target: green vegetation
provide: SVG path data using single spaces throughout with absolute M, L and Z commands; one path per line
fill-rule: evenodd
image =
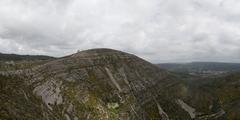
M 229 74 L 209 76 L 202 76 L 202 74 L 190 75 L 187 73 L 178 73 L 170 72 L 160 69 L 152 64 L 132 55 L 118 51 L 106 49 L 100 50 L 91 50 L 82 52 L 56 60 L 49 59 L 45 60 L 40 59 L 36 60 L 9 60 L 0 62 L 0 93 L 0 119 L 17 119 L 30 120 L 34 119 L 41 120 L 72 120 L 76 119 L 81 120 L 136 120 L 147 119 L 152 120 L 168 118 L 172 120 L 187 120 L 191 118 L 188 111 L 180 105 L 179 100 L 194 109 L 194 115 L 196 120 L 227 120 L 236 120 L 240 118 L 239 107 L 240 109 L 240 76 L 238 73 L 227 75 Z M 18 74 L 14 74 L 14 70 L 23 70 Z M 214 64 L 211 68 L 219 70 Z M 13 74 L 9 75 L 3 73 L 8 73 L 10 70 Z M 33 69 L 30 71 L 24 71 L 27 69 Z
M 45 63 L 49 62 L 49 60 L 37 60 L 33 61 L 14 61 L 16 62 L 12 61 L 0 61 L 0 71 L 12 71 L 17 70 L 30 69 L 36 66 L 41 65 Z
M 158 64 L 159 67 L 162 68 L 166 69 L 173 72 L 181 73 L 185 73 L 200 76 L 198 75 L 205 76 L 217 76 L 228 73 L 236 72 L 240 71 L 240 63 L 227 63 L 209 62 L 193 62 L 191 63 L 166 63 Z
M 6 54 L 0 53 L 0 61 L 25 61 L 23 60 L 27 61 L 42 60 L 51 60 L 55 59 L 54 57 L 39 55 L 22 55 L 10 54 Z
M 33 95 L 30 88 L 24 84 L 23 80 L 20 79 L 16 77 L 5 77 L 0 75 L 0 94 L 1 92 L 0 99 L 0 117 L 2 120 L 15 119 L 23 119 L 28 120 L 33 119 L 37 119 L 39 120 L 44 119 L 43 112 L 41 111 L 45 111 L 47 113 L 48 111 L 44 105 L 42 103 L 35 95 Z

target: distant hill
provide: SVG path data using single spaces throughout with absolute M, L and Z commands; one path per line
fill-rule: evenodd
M 37 120 L 43 120 L 47 119 L 52 120 L 114 120 L 239 120 L 239 108 L 240 92 L 239 81 L 240 76 L 236 73 L 228 76 L 206 77 L 202 77 L 185 74 L 171 72 L 162 69 L 134 55 L 111 49 L 91 49 L 53 60 L 47 60 L 39 64 L 34 61 L 12 62 L 18 65 L 6 65 L 6 71 L 0 71 L 0 89 L 1 93 L 0 98 L 0 119 L 6 120 L 10 119 Z M 199 69 L 202 70 L 224 70 L 218 69 L 218 66 L 211 68 L 209 63 L 207 69 Z M 18 66 L 14 68 L 10 66 Z
M 56 58 L 48 56 L 40 55 L 22 55 L 12 54 L 8 54 L 0 53 L 0 61 L 18 61 L 27 60 L 27 61 L 31 60 L 29 61 L 34 60 L 49 60 L 54 59 Z
M 2 94 L 0 97 L 0 109 L 0 119 L 36 119 L 43 120 L 47 119 L 56 120 L 71 120 L 75 119 L 82 120 L 154 120 L 188 120 L 197 118 L 199 114 L 195 113 L 195 109 L 190 107 L 187 102 L 184 102 L 184 96 L 187 96 L 186 89 L 187 89 L 182 81 L 167 71 L 160 69 L 154 65 L 134 55 L 110 49 L 91 49 L 93 50 L 82 51 L 72 55 L 55 60 L 49 62 L 37 67 L 23 71 L 9 72 L 3 72 L 0 76 L 0 90 Z M 207 115 L 218 113 L 218 111 L 210 112 L 204 110 L 198 111 Z
M 228 73 L 231 72 L 235 72 L 240 71 L 240 63 L 229 63 L 211 62 L 193 62 L 191 63 L 166 63 L 158 64 L 159 67 L 162 68 L 166 69 L 170 71 L 176 72 L 187 73 L 205 74 L 215 74 L 219 73 L 220 74 L 224 72 Z

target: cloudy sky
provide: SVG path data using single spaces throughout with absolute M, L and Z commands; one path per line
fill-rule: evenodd
M 7 53 L 30 54 L 41 54 L 55 56 L 59 57 L 73 53 L 78 50 L 83 50 L 93 48 L 111 48 L 133 53 L 137 55 L 153 62 L 177 62 L 200 61 L 212 61 L 235 62 L 240 62 L 240 0 L 0 0 L 0 52 Z

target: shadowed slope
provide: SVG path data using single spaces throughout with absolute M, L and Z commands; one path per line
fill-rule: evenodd
M 2 118 L 13 118 L 17 116 L 21 119 L 30 119 L 36 115 L 26 111 L 26 114 L 22 113 L 20 108 L 31 109 L 35 109 L 40 110 L 37 119 L 64 119 L 68 120 L 72 119 L 77 120 L 83 120 L 87 119 L 92 120 L 97 120 L 101 119 L 106 120 L 123 119 L 121 120 L 132 119 L 140 120 L 151 119 L 156 119 L 169 120 L 167 119 L 181 120 L 196 119 L 198 110 L 187 104 L 185 100 L 189 94 L 189 89 L 177 76 L 159 68 L 152 64 L 136 56 L 119 51 L 108 49 L 94 49 L 84 51 L 52 61 L 47 63 L 24 71 L 17 75 L 16 78 L 10 77 L 7 82 L 1 81 L 5 85 L 1 88 L 4 92 L 4 95 L 8 96 L 8 89 L 15 97 L 9 97 L 9 99 L 13 99 L 12 103 L 1 97 L 1 102 L 5 104 L 17 104 L 9 109 L 5 106 L 1 106 L 3 108 L 0 113 L 4 113 Z M 20 86 L 15 87 L 9 85 L 16 84 L 17 81 L 22 81 Z M 26 104 L 20 104 L 15 100 L 18 99 Z M 20 93 L 16 91 L 25 91 Z

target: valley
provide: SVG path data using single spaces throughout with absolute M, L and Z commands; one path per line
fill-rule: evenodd
M 155 65 L 140 58 L 132 54 L 110 49 L 91 49 L 89 50 L 81 51 L 65 57 L 59 58 L 51 58 L 53 57 L 30 59 L 28 58 L 19 60 L 9 59 L 1 60 L 0 65 L 0 94 L 0 119 L 5 120 L 13 119 L 36 120 L 236 120 L 240 119 L 240 78 L 238 65 L 234 64 L 222 64 L 208 63 L 208 65 L 200 65 L 206 67 L 199 67 L 199 64 L 186 67 L 159 65 Z

